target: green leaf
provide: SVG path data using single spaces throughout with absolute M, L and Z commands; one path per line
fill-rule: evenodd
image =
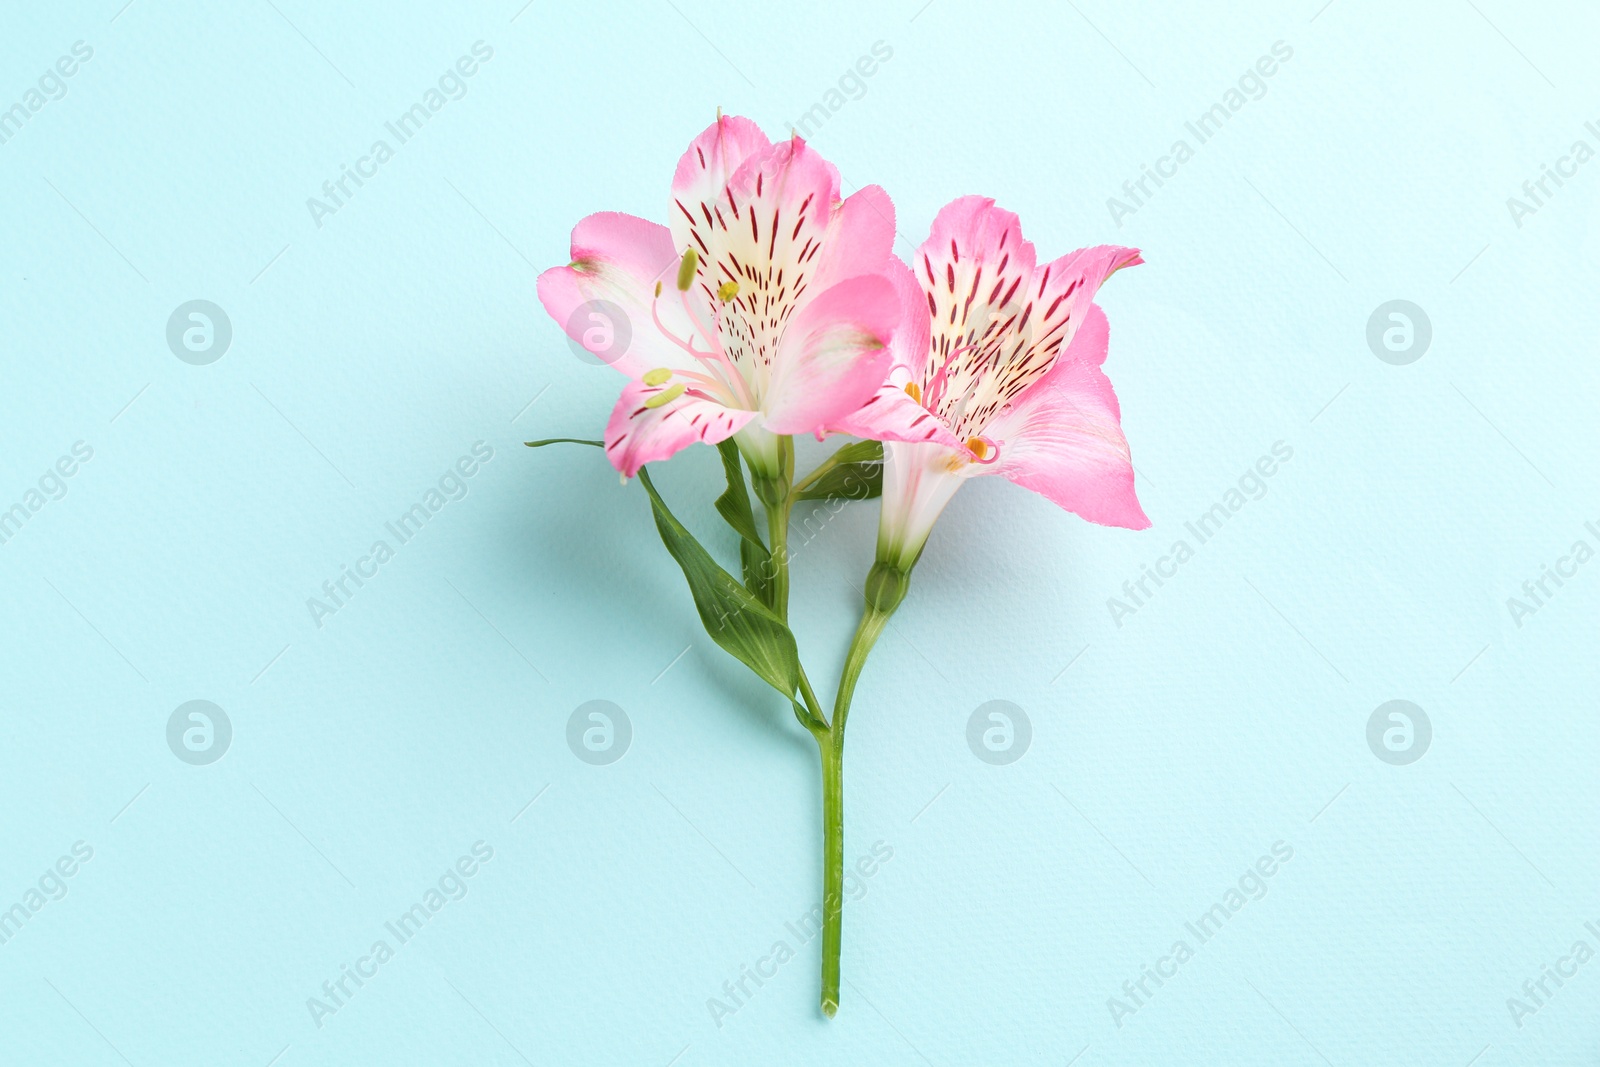
M 757 529 L 751 504 L 745 483 L 738 449 L 731 437 L 717 445 L 722 458 L 728 488 L 715 502 L 715 507 L 733 529 L 745 539 L 765 551 L 765 546 Z
M 603 441 L 563 438 L 555 438 L 524 442 L 527 447 L 536 448 L 553 444 L 566 443 L 588 445 L 603 448 Z
M 741 540 L 740 545 L 741 570 L 744 578 L 745 587 L 770 608 L 773 604 L 773 581 L 775 576 L 770 553 L 766 549 L 753 544 L 747 540 Z
M 717 510 L 741 537 L 740 548 L 741 568 L 746 588 L 770 607 L 772 603 L 771 596 L 770 551 L 762 540 L 756 526 L 752 506 L 746 486 L 737 445 L 730 438 L 717 446 L 722 457 L 728 487 L 715 503 Z
M 857 441 L 843 446 L 810 476 L 801 482 L 796 495 L 797 500 L 820 500 L 841 498 L 863 500 L 880 496 L 882 492 L 883 446 L 879 441 Z
M 639 478 L 650 497 L 658 530 L 666 548 L 679 564 L 688 583 L 704 628 L 715 642 L 792 701 L 798 687 L 799 663 L 795 638 L 781 619 L 714 561 L 707 551 L 672 514 L 654 487 L 645 468 L 639 468 Z
M 881 462 L 885 456 L 882 441 L 870 440 L 859 440 L 842 445 L 830 458 L 837 463 L 853 463 L 865 461 Z

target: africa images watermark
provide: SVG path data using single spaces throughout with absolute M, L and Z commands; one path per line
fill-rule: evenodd
M 71 47 L 70 54 L 62 54 L 51 68 L 47 68 L 38 78 L 34 87 L 30 87 L 22 94 L 20 101 L 7 107 L 0 106 L 0 145 L 6 144 L 20 133 L 24 125 L 49 103 L 64 98 L 68 92 L 67 80 L 74 76 L 94 55 L 94 49 L 83 40 L 78 40 Z
M 25 490 L 18 501 L 7 507 L 0 501 L 0 545 L 6 544 L 17 536 L 23 526 L 49 502 L 62 499 L 68 492 L 67 479 L 71 478 L 94 457 L 94 450 L 86 441 L 78 440 L 71 446 L 70 455 L 64 454 L 42 473 L 34 485 Z
M 495 49 L 480 39 L 449 68 L 438 77 L 436 84 L 425 90 L 418 102 L 414 103 L 393 120 L 385 123 L 385 128 L 395 141 L 393 146 L 383 137 L 374 141 L 366 154 L 358 158 L 353 165 L 342 163 L 340 175 L 323 183 L 322 197 L 312 196 L 306 202 L 311 219 L 318 229 L 323 228 L 323 217 L 338 213 L 368 181 L 376 177 L 380 167 L 394 157 L 397 148 L 409 142 L 435 114 L 441 112 L 449 101 L 462 99 L 467 93 L 467 80 L 477 74 L 482 64 L 491 61 Z
M 1239 477 L 1235 486 L 1227 489 L 1220 500 L 1193 520 L 1185 523 L 1185 528 L 1195 540 L 1195 547 L 1182 538 L 1174 542 L 1166 555 L 1159 557 L 1153 566 L 1143 563 L 1140 576 L 1122 583 L 1122 597 L 1110 596 L 1106 603 L 1112 621 L 1120 630 L 1124 619 L 1146 606 L 1166 581 L 1176 577 L 1180 566 L 1195 556 L 1195 548 L 1209 542 L 1232 517 L 1240 512 L 1250 500 L 1260 500 L 1268 494 L 1268 482 L 1294 455 L 1293 448 L 1284 441 L 1273 442 L 1270 455 L 1263 455 Z
M 1523 228 L 1525 218 L 1534 215 L 1565 186 L 1566 181 L 1577 177 L 1581 166 L 1596 156 L 1596 149 L 1586 140 L 1579 138 L 1572 143 L 1567 154 L 1558 157 L 1553 168 L 1548 164 L 1541 164 L 1540 176 L 1522 182 L 1521 191 L 1522 197 L 1514 196 L 1508 198 L 1506 203 L 1511 220 L 1517 229 Z M 1585 123 L 1583 131 L 1600 143 L 1600 126 L 1591 120 Z
M 27 889 L 16 903 L 0 912 L 0 946 L 9 943 L 33 917 L 52 901 L 58 901 L 66 897 L 69 890 L 68 881 L 78 873 L 82 864 L 88 863 L 95 855 L 93 847 L 85 841 L 79 839 L 71 846 L 70 855 L 63 854 L 40 875 L 35 884 Z
M 1525 980 L 1520 991 L 1520 996 L 1507 997 L 1506 1004 L 1511 1020 L 1519 1030 L 1524 1027 L 1524 1018 L 1538 1013 L 1567 982 L 1578 975 L 1579 968 L 1595 956 L 1595 949 L 1581 937 L 1571 945 L 1567 954 L 1556 958 L 1553 964 L 1543 964 L 1538 978 Z M 1600 943 L 1600 929 L 1595 922 L 1589 921 L 1584 923 L 1585 931 Z
M 1557 558 L 1553 564 L 1542 564 L 1538 575 L 1523 582 L 1520 593 L 1507 598 L 1506 605 L 1511 618 L 1518 629 L 1523 627 L 1525 619 L 1541 609 L 1571 580 L 1577 577 L 1579 568 L 1595 556 L 1595 550 L 1588 541 L 1581 538 L 1573 542 L 1567 553 Z M 1585 523 L 1585 531 L 1600 544 L 1600 527 L 1593 521 Z
M 1203 112 L 1193 121 L 1185 122 L 1185 128 L 1195 141 L 1193 147 L 1185 137 L 1173 142 L 1168 154 L 1159 157 L 1153 164 L 1141 164 L 1142 175 L 1124 182 L 1122 189 L 1123 199 L 1113 196 L 1106 201 L 1112 221 L 1121 229 L 1125 216 L 1137 213 L 1166 182 L 1177 176 L 1179 167 L 1195 157 L 1197 147 L 1204 145 L 1221 131 L 1226 123 L 1252 100 L 1258 101 L 1268 94 L 1267 80 L 1294 56 L 1293 48 L 1281 39 L 1271 45 L 1269 54 L 1264 54 L 1238 78 L 1237 83 L 1226 90 L 1219 101 Z
M 766 983 L 776 977 L 781 967 L 796 957 L 798 948 L 810 943 L 824 928 L 824 908 L 830 916 L 842 910 L 845 895 L 855 902 L 864 898 L 868 890 L 867 881 L 895 856 L 893 847 L 880 839 L 850 867 L 846 867 L 843 876 L 843 896 L 830 896 L 823 902 L 784 924 L 786 937 L 776 940 L 767 951 L 752 964 L 741 964 L 737 976 L 724 982 L 719 996 L 708 997 L 706 1006 L 712 1020 L 720 1031 L 726 1020 L 747 1005 Z
M 315 595 L 307 598 L 306 605 L 312 621 L 319 630 L 324 627 L 324 619 L 342 609 L 364 585 L 378 575 L 381 567 L 394 557 L 398 547 L 407 544 L 449 502 L 462 500 L 469 494 L 469 480 L 494 457 L 493 447 L 480 440 L 471 445 L 471 454 L 462 456 L 425 491 L 421 498 L 393 520 L 385 523 L 385 529 L 395 540 L 394 548 L 384 539 L 375 540 L 364 555 L 355 560 L 353 565 L 341 565 L 339 576 L 323 581 L 321 598 Z
M 469 881 L 495 856 L 494 848 L 480 839 L 471 845 L 470 854 L 461 856 L 424 890 L 419 900 L 393 920 L 383 923 L 387 934 L 394 939 L 393 947 L 385 936 L 375 940 L 366 953 L 352 963 L 341 963 L 337 977 L 323 982 L 320 995 L 307 997 L 306 1005 L 312 1021 L 319 1030 L 323 1027 L 325 1018 L 338 1012 L 371 980 L 378 975 L 380 967 L 394 959 L 398 949 L 411 941 L 448 903 L 464 899 L 469 890 Z
M 1279 839 L 1270 848 L 1271 855 L 1262 855 L 1224 893 L 1220 902 L 1215 903 L 1195 920 L 1184 924 L 1187 933 L 1196 940 L 1193 947 L 1183 937 L 1173 942 L 1167 954 L 1158 958 L 1152 966 L 1142 966 L 1138 978 L 1123 982 L 1121 994 L 1108 997 L 1107 1006 L 1114 1024 L 1121 1029 L 1127 1016 L 1133 1015 L 1146 1006 L 1167 980 L 1176 978 L 1181 967 L 1195 956 L 1197 947 L 1206 944 L 1220 932 L 1225 924 L 1242 910 L 1251 899 L 1260 900 L 1268 894 L 1268 881 L 1295 856 L 1293 846 Z
M 819 100 L 804 112 L 798 121 L 786 124 L 798 135 L 808 139 L 834 115 L 841 111 L 850 100 L 860 100 L 866 95 L 868 88 L 866 80 L 874 76 L 894 55 L 893 48 L 881 39 L 872 44 L 869 54 L 862 54 L 852 67 L 845 70 L 837 80 L 835 87 L 830 87 Z

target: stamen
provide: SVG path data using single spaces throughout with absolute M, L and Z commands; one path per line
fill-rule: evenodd
M 677 287 L 679 291 L 688 291 L 695 276 L 698 261 L 698 253 L 691 247 L 686 250 L 680 263 L 677 276 Z
M 923 401 L 920 387 L 916 382 L 912 381 L 905 385 L 904 390 L 913 400 L 919 404 Z
M 711 309 L 715 322 L 715 331 L 707 338 L 711 345 L 711 351 L 702 354 L 693 349 L 691 340 L 691 352 L 707 367 L 715 369 L 718 364 L 725 372 L 725 378 L 745 404 L 752 409 L 756 407 L 746 382 L 725 352 L 720 342 L 722 328 L 720 314 L 717 307 Z M 687 317 L 693 322 L 695 316 L 689 304 L 687 291 L 680 291 L 680 302 Z
M 679 382 L 645 400 L 644 407 L 651 409 L 658 408 L 676 399 L 686 391 L 685 383 Z
M 958 356 L 977 347 L 974 343 L 954 348 L 945 359 L 930 384 L 927 407 L 932 411 L 943 401 L 945 393 L 948 387 L 950 365 Z
M 998 461 L 999 444 L 986 436 L 975 436 L 968 439 L 966 446 L 969 451 L 980 464 L 989 465 Z
M 653 324 L 661 335 L 713 373 L 709 376 L 681 370 L 677 372 L 679 376 L 703 382 L 720 394 L 731 391 L 745 407 L 752 410 L 756 407 L 748 385 L 723 349 L 720 336 L 721 330 L 720 315 L 715 305 L 711 307 L 716 329 L 707 337 L 711 351 L 700 351 L 694 344 L 697 317 L 690 305 L 688 293 L 693 283 L 699 255 L 690 247 L 679 264 L 678 275 L 679 302 L 690 325 L 690 336 L 686 341 L 670 331 L 661 320 L 657 305 L 663 289 L 662 276 L 673 269 L 670 263 L 658 274 L 650 309 Z
M 726 303 L 733 299 L 739 292 L 739 286 L 737 282 L 730 280 L 722 284 L 718 289 L 717 293 L 718 297 L 722 303 Z
M 658 386 L 663 384 L 670 379 L 672 373 L 670 369 L 664 367 L 653 369 L 645 373 L 642 377 L 642 381 L 649 386 Z

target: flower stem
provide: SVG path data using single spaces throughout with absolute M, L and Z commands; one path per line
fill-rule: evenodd
M 771 559 L 770 576 L 770 590 L 771 606 L 780 619 L 786 622 L 789 593 L 789 573 L 787 545 L 787 531 L 790 508 L 790 497 L 786 492 L 780 502 L 766 505 L 768 522 Z
M 856 683 L 872 648 L 887 622 L 891 611 L 882 611 L 869 599 L 849 649 L 840 682 L 829 731 L 817 735 L 822 763 L 824 842 L 822 961 L 820 1005 L 825 1015 L 833 1018 L 839 1005 L 843 894 L 843 786 L 842 769 L 845 726 Z
M 790 514 L 794 500 L 792 485 L 794 449 L 791 437 L 778 438 L 778 474 L 770 479 L 752 475 L 752 484 L 758 497 L 763 503 L 767 517 L 770 558 L 768 603 L 780 619 L 786 622 L 789 596 L 789 567 L 787 536 Z
M 843 828 L 842 751 L 826 736 L 819 736 L 823 781 L 824 878 L 821 983 L 820 1006 L 825 1016 L 832 1018 L 837 1012 L 839 1000 L 841 947 L 842 943 Z

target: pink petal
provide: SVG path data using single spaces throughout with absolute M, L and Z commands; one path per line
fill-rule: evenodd
M 942 208 L 931 226 L 929 236 L 919 251 L 936 266 L 987 263 L 1010 279 L 1019 271 L 1024 277 L 1031 272 L 1035 263 L 1034 247 L 1022 237 L 1019 217 L 1014 213 L 998 207 L 992 198 L 970 195 L 955 199 Z M 943 271 L 928 271 L 924 282 L 943 284 L 946 280 Z M 996 278 L 992 270 L 988 277 L 991 287 Z
M 718 444 L 740 430 L 754 417 L 756 412 L 732 408 L 689 391 L 655 407 L 647 407 L 645 401 L 675 387 L 672 381 L 656 386 L 647 385 L 641 381 L 631 381 L 625 387 L 611 415 L 605 434 L 605 453 L 613 465 L 627 477 L 634 476 L 641 465 L 670 457 L 695 442 Z
M 941 210 L 911 265 L 923 290 L 931 321 L 930 357 L 918 383 L 929 406 L 952 419 L 956 411 L 969 409 L 959 401 L 981 386 L 981 380 L 1008 352 L 1009 333 L 1021 316 L 1019 301 L 1024 298 L 1035 268 L 1034 246 L 1023 238 L 1017 215 L 999 208 L 989 198 L 970 196 L 953 201 Z
M 926 295 L 911 269 L 897 257 L 891 256 L 883 272 L 894 285 L 902 317 L 891 346 L 895 365 L 905 369 L 911 381 L 922 382 L 930 356 L 930 317 Z
M 898 385 L 893 380 L 880 386 L 864 404 L 853 412 L 828 424 L 830 431 L 879 441 L 932 442 L 956 449 L 960 444 L 947 427 L 906 393 L 903 384 L 911 379 L 901 373 Z
M 667 227 L 622 213 L 602 212 L 585 217 L 573 229 L 571 244 L 572 265 L 549 269 L 540 275 L 536 289 L 546 310 L 574 341 L 633 378 L 654 367 L 689 368 L 695 362 L 655 327 L 651 312 L 655 281 L 664 270 L 669 272 L 677 259 Z M 658 303 L 662 323 L 678 337 L 687 339 L 691 323 L 667 278 L 666 297 Z M 622 312 L 622 322 L 611 322 L 603 308 L 587 306 L 600 300 L 613 305 Z
M 895 289 L 902 316 L 890 346 L 892 367 L 889 377 L 863 406 L 831 426 L 834 431 L 882 441 L 937 442 L 952 448 L 960 447 L 960 443 L 943 423 L 906 392 L 907 383 L 922 381 L 929 354 L 929 313 L 925 294 L 910 269 L 896 257 L 891 256 L 885 273 Z
M 1006 382 L 1019 392 L 1033 379 L 1043 377 L 1056 353 L 1069 347 L 1102 284 L 1124 267 L 1134 267 L 1144 261 L 1137 248 L 1122 248 L 1116 245 L 1099 245 L 1092 248 L 1082 248 L 1034 270 L 1034 281 L 1029 287 L 1030 298 L 1021 306 L 1027 326 L 1018 326 L 1030 345 L 1021 356 L 1008 361 L 1015 372 L 1025 362 L 1030 364 L 1028 370 L 1006 376 Z
M 1026 390 L 1010 409 L 990 421 L 985 434 L 999 445 L 999 462 L 987 469 L 973 465 L 974 472 L 996 473 L 1042 495 L 1063 508 L 1098 524 L 1144 529 L 1151 526 L 1137 499 L 1130 450 L 1120 425 L 1120 408 L 1111 384 L 1100 368 L 1107 353 L 1109 337 L 1107 320 L 1098 306 L 1090 305 L 1073 340 L 1047 373 Z
M 887 193 L 879 186 L 862 187 L 839 205 L 828 228 L 813 285 L 820 292 L 842 281 L 859 275 L 883 273 L 891 258 L 895 233 L 895 208 Z
M 1100 246 L 1077 251 L 1035 269 L 1032 280 L 1007 308 L 1005 324 L 993 334 L 994 340 L 976 350 L 982 369 L 971 384 L 962 411 L 961 424 L 953 427 L 959 436 L 986 434 L 991 419 L 1050 372 L 1062 352 L 1069 348 L 1102 282 L 1119 268 L 1144 262 L 1137 249 Z
M 879 275 L 869 275 L 842 282 L 806 303 L 783 332 L 782 347 L 762 399 L 766 428 L 777 434 L 823 433 L 867 402 L 886 379 L 892 358 L 888 345 L 901 314 L 892 282 Z
M 696 137 L 680 159 L 675 172 L 672 187 L 673 202 L 669 210 L 673 245 L 679 255 L 694 242 L 689 229 L 690 225 L 710 225 L 712 209 L 722 200 L 730 178 L 747 159 L 767 151 L 772 145 L 756 123 L 740 116 L 720 116 L 717 120 Z
M 832 223 L 839 182 L 837 171 L 798 137 L 749 156 L 728 181 L 727 192 L 695 218 L 680 210 L 673 223 L 685 227 L 690 245 L 699 255 L 695 292 L 720 315 L 723 350 L 748 381 L 759 384 L 772 368 L 780 337 L 802 302 L 823 291 L 816 283 L 823 244 Z M 720 301 L 720 290 L 730 282 L 738 289 L 726 303 Z

